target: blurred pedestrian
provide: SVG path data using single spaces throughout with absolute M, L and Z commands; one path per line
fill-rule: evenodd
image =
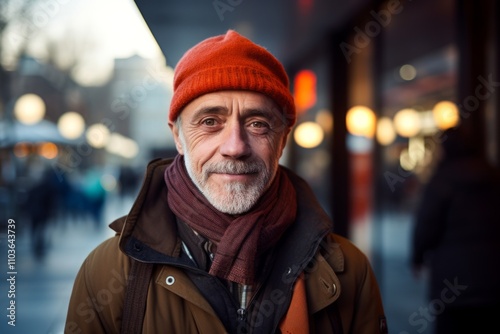
M 49 246 L 47 231 L 50 219 L 57 217 L 61 195 L 61 185 L 55 173 L 50 168 L 46 167 L 41 177 L 33 186 L 29 191 L 26 203 L 26 209 L 29 213 L 30 219 L 30 233 L 32 250 L 34 255 L 37 260 L 43 259 Z
M 500 286 L 499 282 L 500 266 L 500 243 L 498 239 L 500 235 L 500 175 L 498 169 L 489 164 L 472 143 L 467 128 L 460 127 L 445 131 L 443 137 L 442 148 L 443 154 L 442 159 L 422 194 L 420 205 L 416 213 L 412 250 L 412 266 L 417 277 L 426 266 L 429 270 L 429 298 L 432 303 L 431 316 L 435 316 L 436 334 L 449 333 L 488 333 L 499 327 L 496 318 L 500 312 Z
M 126 197 L 136 195 L 137 190 L 138 186 L 138 182 L 139 178 L 135 170 L 130 166 L 121 166 L 119 172 L 118 182 L 119 188 L 119 195 L 122 199 Z
M 102 183 L 102 174 L 98 169 L 91 168 L 86 171 L 83 178 L 83 181 L 81 190 L 84 196 L 86 210 L 90 216 L 96 228 L 101 228 L 103 225 L 103 216 L 104 206 L 106 198 L 106 191 Z

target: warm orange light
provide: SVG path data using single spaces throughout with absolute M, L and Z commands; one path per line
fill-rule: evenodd
M 326 109 L 322 109 L 317 112 L 315 119 L 316 123 L 317 123 L 323 128 L 324 132 L 329 134 L 333 132 L 333 117 L 332 112 Z
M 448 101 L 441 101 L 435 105 L 432 111 L 434 120 L 439 129 L 444 130 L 449 128 L 454 127 L 459 123 L 459 112 L 457 107 L 455 103 Z
M 394 117 L 394 126 L 396 131 L 400 136 L 405 137 L 412 137 L 416 135 L 420 132 L 421 128 L 421 122 L 419 113 L 415 110 L 410 108 L 406 108 L 397 112 Z
M 294 95 L 296 107 L 298 113 L 302 113 L 315 105 L 317 96 L 316 89 L 316 84 L 317 80 L 316 75 L 313 71 L 309 70 L 302 70 L 296 74 L 294 82 Z
M 302 147 L 307 148 L 314 148 L 321 144 L 324 138 L 324 133 L 322 127 L 318 124 L 314 122 L 306 122 L 299 124 L 296 128 L 294 132 L 294 138 L 297 144 Z
M 377 140 L 381 145 L 385 146 L 389 145 L 395 141 L 396 137 L 396 133 L 393 124 L 392 120 L 388 117 L 383 117 L 381 118 L 380 118 L 377 124 L 377 129 L 376 136 Z
M 376 117 L 374 113 L 370 108 L 363 106 L 354 106 L 348 110 L 346 117 L 346 125 L 349 132 L 354 135 L 360 136 L 364 136 L 368 138 L 373 138 L 375 133 L 376 127 Z
M 16 157 L 21 158 L 28 156 L 30 153 L 30 146 L 28 143 L 20 142 L 18 143 L 16 143 L 13 150 Z
M 56 158 L 58 154 L 58 150 L 57 146 L 54 143 L 48 142 L 44 143 L 42 143 L 38 148 L 38 154 L 47 159 L 52 159 Z

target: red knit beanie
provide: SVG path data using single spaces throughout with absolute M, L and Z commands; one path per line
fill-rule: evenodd
M 285 121 L 291 127 L 295 123 L 296 115 L 294 101 L 289 89 L 288 77 L 283 66 L 270 52 L 230 29 L 226 34 L 209 38 L 196 45 L 185 53 L 175 68 L 174 83 L 174 93 L 170 106 L 169 119 L 173 123 L 186 105 L 196 98 L 208 93 L 225 90 L 247 90 L 262 93 L 270 97 L 281 107 Z

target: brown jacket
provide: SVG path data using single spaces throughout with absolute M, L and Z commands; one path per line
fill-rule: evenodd
M 141 191 L 129 214 L 110 225 L 118 234 L 105 241 L 90 254 L 82 265 L 74 284 L 66 321 L 66 333 L 119 333 L 127 279 L 130 268 L 130 257 L 155 264 L 146 302 L 142 333 L 227 333 L 226 329 L 209 302 L 202 295 L 188 274 L 187 270 L 195 270 L 182 260 L 182 244 L 176 232 L 175 218 L 166 204 L 167 189 L 163 180 L 163 173 L 170 160 L 156 160 L 149 165 Z M 377 283 L 366 256 L 346 239 L 330 232 L 331 222 L 314 198 L 311 189 L 298 177 L 289 171 L 289 175 L 297 190 L 298 210 L 297 219 L 280 243 L 270 276 L 262 290 L 266 296 L 249 323 L 253 333 L 274 333 L 290 302 L 293 284 L 300 274 L 304 272 L 311 333 L 335 333 L 336 324 L 341 323 L 342 333 L 386 333 L 386 326 L 382 303 Z

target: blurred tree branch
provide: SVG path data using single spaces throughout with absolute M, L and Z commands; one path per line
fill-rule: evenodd
M 26 18 L 28 13 L 30 12 L 34 2 L 33 0 L 18 1 L 10 0 L 0 1 L 0 113 L 2 117 L 6 117 L 5 113 L 8 108 L 10 93 L 10 72 L 5 67 L 6 50 L 11 52 L 10 48 L 13 47 L 12 42 L 9 38 L 5 36 L 7 30 L 11 24 L 17 24 L 20 28 L 30 22 Z M 30 36 L 28 35 L 18 40 L 22 43 L 19 43 L 16 52 L 13 54 L 16 60 L 24 53 Z M 23 31 L 27 31 L 26 27 L 24 27 Z

